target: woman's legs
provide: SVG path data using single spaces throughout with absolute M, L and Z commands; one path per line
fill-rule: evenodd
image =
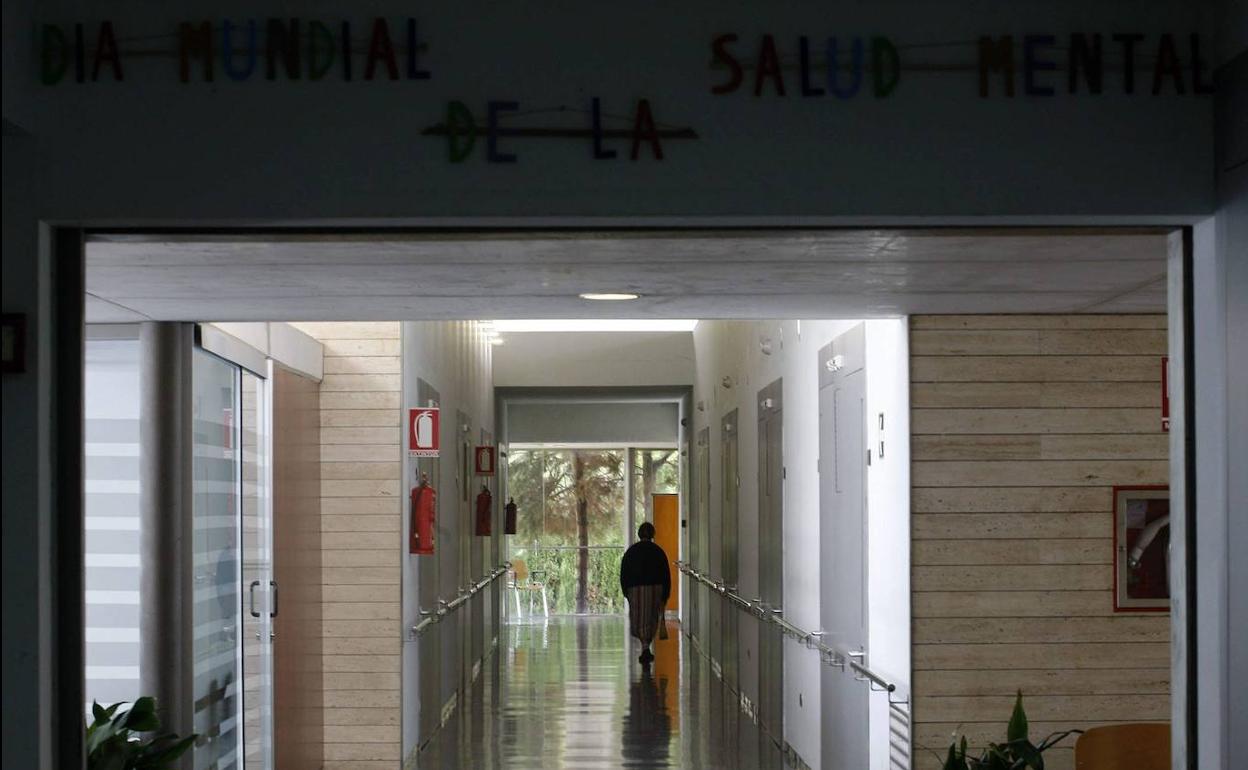
M 632 635 L 641 642 L 642 650 L 638 660 L 644 665 L 655 659 L 650 649 L 651 643 L 658 629 L 658 624 L 662 621 L 663 609 L 662 590 L 661 586 L 648 586 L 631 587 L 626 593 L 629 605 L 629 619 Z

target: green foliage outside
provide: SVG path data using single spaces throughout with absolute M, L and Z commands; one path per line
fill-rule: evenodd
M 542 572 L 551 612 L 555 614 L 571 614 L 577 612 L 576 595 L 578 571 L 578 550 L 529 549 L 517 548 L 512 555 L 525 561 L 531 573 Z M 619 588 L 620 561 L 624 551 L 623 547 L 605 549 L 593 549 L 589 550 L 588 601 L 588 612 L 599 614 L 618 614 L 625 612 L 626 604 Z M 534 595 L 535 608 L 541 598 Z
M 518 546 L 576 546 L 581 535 L 578 518 L 578 501 L 586 502 L 587 539 L 590 545 L 624 545 L 624 450 L 536 450 L 513 450 L 508 458 L 508 491 L 518 506 L 517 532 L 513 542 Z
M 638 522 L 652 518 L 651 494 L 679 491 L 678 455 L 675 450 L 636 449 L 633 473 L 627 474 L 625 450 L 513 449 L 508 456 L 508 492 L 518 505 L 517 532 L 511 541 L 511 558 L 523 560 L 531 573 L 541 573 L 552 613 L 623 613 L 627 607 L 619 588 L 619 565 L 625 548 L 633 539 L 626 530 L 628 519 L 625 507 L 626 474 L 631 477 L 634 488 L 634 516 Z
M 637 522 L 644 520 L 653 521 L 653 494 L 678 494 L 680 485 L 680 471 L 677 452 L 673 449 L 652 450 L 638 450 L 634 451 L 633 486 L 633 497 L 634 515 Z

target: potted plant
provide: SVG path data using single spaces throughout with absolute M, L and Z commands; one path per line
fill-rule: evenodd
M 116 703 L 106 708 L 93 701 L 93 721 L 86 731 L 87 770 L 159 770 L 169 767 L 193 745 L 197 735 L 180 738 L 174 734 L 161 732 L 161 723 L 155 712 L 155 700 L 151 697 L 140 697 L 127 708 L 121 708 L 125 703 Z
M 1019 690 L 1007 730 L 1006 743 L 990 743 L 978 758 L 967 756 L 967 740 L 964 736 L 950 744 L 942 770 L 1044 770 L 1043 752 L 1070 735 L 1082 732 L 1078 729 L 1052 733 L 1037 746 L 1031 743 L 1028 733 L 1028 722 L 1022 703 L 1022 694 Z

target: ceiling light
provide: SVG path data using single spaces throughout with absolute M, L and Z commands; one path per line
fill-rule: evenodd
M 510 333 L 517 332 L 689 332 L 695 328 L 699 321 L 690 319 L 525 319 L 521 320 L 495 320 L 496 331 Z
M 579 298 L 596 301 L 626 301 L 639 299 L 640 295 L 636 293 L 626 292 L 589 292 L 579 294 Z
M 493 336 L 487 339 L 491 345 L 497 346 L 505 344 L 505 340 L 500 336 Z

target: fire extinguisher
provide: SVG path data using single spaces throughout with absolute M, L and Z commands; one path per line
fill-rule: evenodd
M 483 485 L 481 490 L 476 499 L 476 522 L 475 535 L 480 536 L 490 536 L 492 532 L 492 520 L 493 504 L 492 495 L 487 486 Z
M 414 554 L 426 555 L 434 553 L 434 537 L 436 506 L 436 491 L 429 483 L 427 474 L 422 474 L 420 484 L 411 489 L 411 515 L 409 545 L 409 553 Z
M 508 502 L 505 507 L 505 511 L 504 534 L 515 535 L 516 533 L 517 506 L 513 498 L 509 498 Z

